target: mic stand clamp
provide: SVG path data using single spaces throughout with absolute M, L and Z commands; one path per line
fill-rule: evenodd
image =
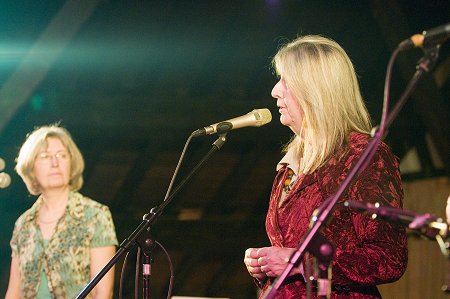
M 154 261 L 153 255 L 153 251 L 156 245 L 155 239 L 151 236 L 150 227 L 148 227 L 146 231 L 145 231 L 137 238 L 136 243 L 140 247 L 142 254 L 142 271 L 143 293 L 143 299 L 150 299 L 150 284 L 151 268 Z M 145 219 L 149 215 L 147 214 L 142 218 Z
M 425 55 L 419 60 L 417 65 L 417 69 L 420 69 L 426 72 L 428 72 L 432 69 L 433 69 L 437 61 L 439 56 L 440 44 L 437 44 L 432 46 L 423 48 L 424 53 Z
M 307 251 L 313 255 L 317 259 L 318 267 L 317 291 L 318 298 L 326 299 L 331 297 L 331 272 L 332 267 L 331 263 L 334 256 L 335 250 L 334 245 L 329 242 L 321 233 L 317 233 L 312 240 L 309 246 Z M 309 277 L 306 277 L 307 281 L 311 281 Z

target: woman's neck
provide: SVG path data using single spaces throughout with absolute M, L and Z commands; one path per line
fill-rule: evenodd
M 65 209 L 65 208 L 67 204 L 70 191 L 67 187 L 63 189 L 53 190 L 49 190 L 41 194 L 43 199 L 43 207 L 45 210 L 50 212 Z

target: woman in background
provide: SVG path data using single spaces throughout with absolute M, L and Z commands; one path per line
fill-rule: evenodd
M 23 180 L 30 194 L 39 196 L 33 206 L 19 217 L 15 224 L 11 242 L 12 255 L 10 277 L 6 298 L 75 298 L 112 257 L 115 253 L 115 247 L 118 243 L 111 214 L 108 207 L 80 194 L 78 190 L 82 187 L 83 181 L 84 160 L 78 148 L 67 130 L 56 125 L 40 127 L 28 135 L 18 154 L 16 170 Z M 88 298 L 112 298 L 114 277 L 114 270 L 110 270 L 107 274 L 93 290 Z
M 277 175 L 273 184 L 266 221 L 266 230 L 271 243 L 270 247 L 246 249 L 244 260 L 247 270 L 264 292 L 284 270 L 291 256 L 307 231 L 314 212 L 325 200 L 334 195 L 350 170 L 368 144 L 371 121 L 362 98 L 353 65 L 345 52 L 335 41 L 319 36 L 304 36 L 297 39 L 281 48 L 273 59 L 273 64 L 280 78 L 272 91 L 281 115 L 280 122 L 291 129 L 294 135 L 285 148 L 285 155 L 277 166 Z M 374 219 L 357 211 L 344 207 L 342 203 L 350 199 L 401 208 L 403 195 L 398 161 L 386 144 L 381 143 L 367 167 L 358 175 L 337 204 L 328 222 L 321 231 L 324 237 L 335 246 L 335 254 L 332 263 L 332 281 L 331 298 L 381 298 L 376 285 L 397 280 L 403 275 L 407 265 L 407 245 L 405 231 L 402 227 Z M 306 253 L 298 268 L 294 268 L 278 291 L 276 298 L 307 298 L 305 270 L 310 269 L 311 260 Z M 317 285 L 314 280 L 310 298 L 317 298 Z

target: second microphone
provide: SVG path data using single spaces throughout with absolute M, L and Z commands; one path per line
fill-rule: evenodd
M 266 108 L 261 109 L 255 109 L 248 113 L 244 115 L 221 122 L 213 124 L 203 128 L 197 130 L 192 133 L 191 136 L 195 137 L 214 134 L 216 133 L 220 134 L 225 133 L 231 130 L 246 127 L 259 127 L 268 123 L 272 120 L 272 116 L 270 110 Z

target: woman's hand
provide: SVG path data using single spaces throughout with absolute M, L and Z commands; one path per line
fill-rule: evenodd
M 279 276 L 283 272 L 287 265 L 291 256 L 295 250 L 294 248 L 270 247 L 265 247 L 261 248 L 250 248 L 246 250 L 245 255 L 244 262 L 251 276 L 260 280 L 266 277 L 274 278 Z M 290 275 L 301 273 L 300 269 L 294 268 L 290 273 Z
M 266 279 L 266 275 L 263 271 L 262 273 L 261 267 L 258 263 L 258 259 L 259 257 L 257 253 L 259 249 L 257 248 L 248 248 L 245 252 L 244 262 L 246 266 L 249 273 L 252 277 L 262 281 Z

